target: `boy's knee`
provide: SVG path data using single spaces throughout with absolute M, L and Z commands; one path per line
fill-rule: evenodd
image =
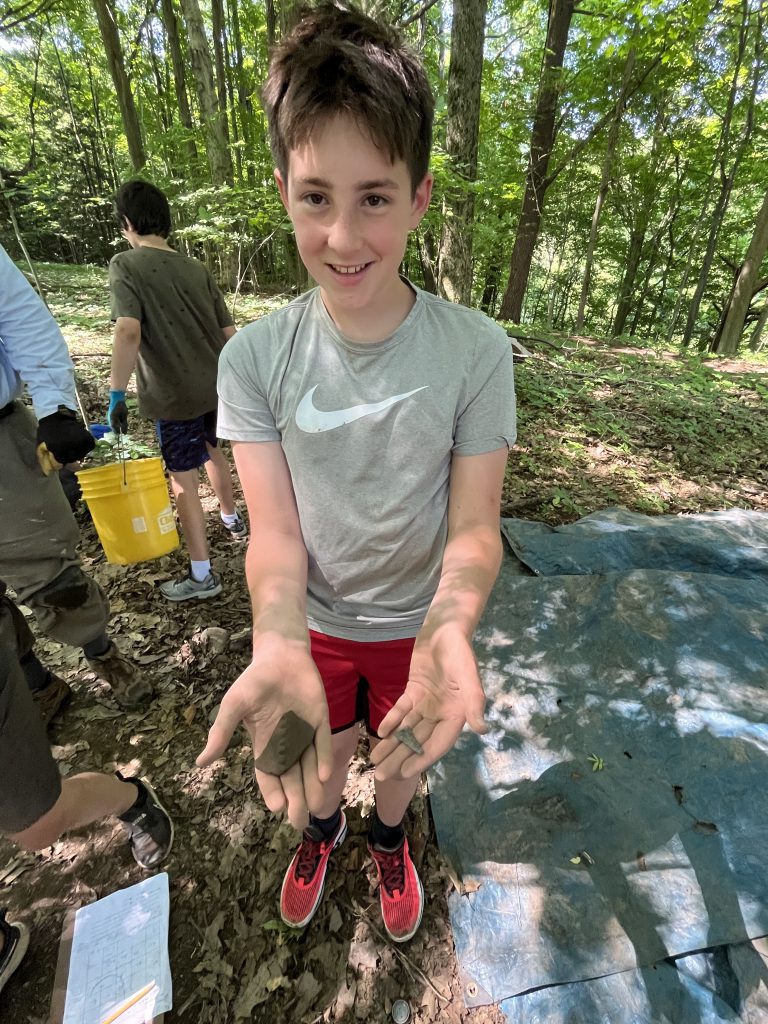
M 176 471 L 171 471 L 170 475 L 174 491 L 178 494 L 192 494 L 197 495 L 199 486 L 199 473 L 197 469 L 192 470 Z

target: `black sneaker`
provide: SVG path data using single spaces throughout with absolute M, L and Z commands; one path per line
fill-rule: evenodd
M 1 910 L 0 915 L 0 934 L 3 940 L 3 945 L 0 951 L 0 992 L 21 963 L 27 950 L 29 942 L 29 932 L 25 925 L 19 922 L 7 922 L 6 917 L 6 910 Z
M 119 772 L 114 773 L 122 781 L 133 783 L 139 788 L 140 795 L 134 805 L 123 814 L 118 816 L 128 833 L 133 857 L 141 868 L 148 871 L 152 870 L 168 856 L 173 845 L 174 828 L 170 817 L 147 780 L 143 778 L 131 777 L 126 778 Z

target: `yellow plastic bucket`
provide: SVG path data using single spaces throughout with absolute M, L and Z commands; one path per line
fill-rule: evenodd
M 123 565 L 131 564 L 156 558 L 169 552 L 179 546 L 179 539 L 170 502 L 168 488 L 160 458 L 147 458 L 106 465 L 79 471 L 77 476 L 108 562 Z

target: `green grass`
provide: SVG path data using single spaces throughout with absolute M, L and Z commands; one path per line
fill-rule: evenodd
M 718 373 L 718 364 L 691 357 L 679 359 L 669 354 L 620 354 L 610 349 L 587 345 L 526 361 L 518 366 L 519 437 L 508 471 L 506 499 L 514 516 L 516 504 L 524 506 L 524 514 L 554 522 L 573 519 L 607 505 L 620 504 L 645 513 L 694 512 L 737 505 L 765 509 L 768 490 L 768 364 L 758 361 L 740 373 Z

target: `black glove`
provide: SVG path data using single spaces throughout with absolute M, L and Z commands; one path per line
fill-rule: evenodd
M 49 451 L 57 461 L 63 465 L 79 461 L 95 447 L 95 441 L 92 435 L 78 420 L 75 413 L 62 405 L 57 412 L 43 418 L 38 422 L 37 445 L 44 443 Z

